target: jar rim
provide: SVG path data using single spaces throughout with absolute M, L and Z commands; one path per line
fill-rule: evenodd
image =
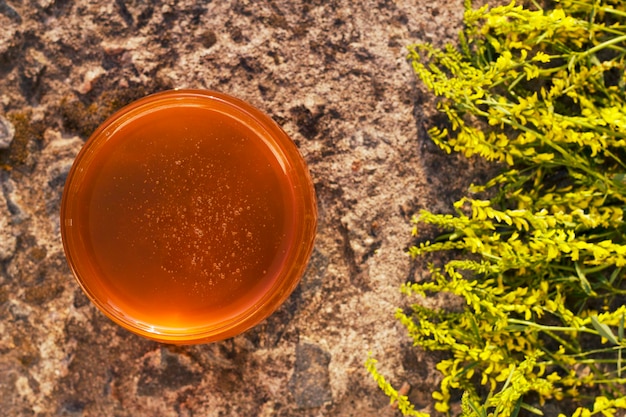
M 243 332 L 258 324 L 276 310 L 294 290 L 304 272 L 314 246 L 317 223 L 317 206 L 314 187 L 306 164 L 295 145 L 284 131 L 267 115 L 246 102 L 221 92 L 192 89 L 177 89 L 159 92 L 139 99 L 117 111 L 98 127 L 80 150 L 68 174 L 61 202 L 60 223 L 64 252 L 73 275 L 87 297 L 110 319 L 130 331 L 151 339 L 168 343 L 204 343 L 227 338 Z M 77 263 L 76 252 L 73 243 L 80 238 L 80 233 L 73 223 L 74 190 L 85 181 L 81 168 L 98 155 L 102 144 L 112 137 L 123 127 L 133 123 L 148 112 L 175 107 L 190 105 L 227 112 L 229 116 L 263 137 L 264 143 L 273 147 L 272 152 L 285 172 L 291 186 L 295 238 L 279 276 L 257 301 L 243 311 L 218 323 L 182 328 L 165 328 L 135 320 L 125 312 L 113 308 L 95 294 Z

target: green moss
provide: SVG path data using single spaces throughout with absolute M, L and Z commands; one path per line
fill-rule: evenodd
M 210 48 L 217 43 L 217 37 L 214 31 L 210 30 L 206 31 L 200 35 L 200 41 L 204 48 Z
M 26 109 L 26 110 L 11 112 L 7 114 L 7 118 L 13 125 L 15 129 L 15 136 L 10 146 L 7 150 L 0 153 L 0 166 L 2 169 L 9 170 L 13 167 L 22 166 L 27 164 L 31 152 L 37 148 L 43 137 L 45 126 L 43 121 L 32 122 L 32 109 Z
M 8 292 L 8 288 L 4 286 L 0 287 L 0 305 L 4 304 L 9 299 Z
M 57 283 L 51 282 L 46 283 L 26 288 L 24 294 L 24 298 L 29 304 L 36 305 L 42 305 L 47 302 L 59 296 L 63 291 L 63 287 Z
M 36 262 L 40 262 L 41 261 L 47 256 L 47 251 L 45 247 L 41 246 L 34 246 L 29 252 L 29 257 Z
M 63 98 L 59 106 L 59 112 L 62 118 L 65 129 L 86 139 L 90 136 L 99 125 L 115 112 L 131 102 L 151 93 L 153 89 L 149 87 L 141 86 L 104 92 L 90 103 L 85 103 L 75 97 L 67 97 Z

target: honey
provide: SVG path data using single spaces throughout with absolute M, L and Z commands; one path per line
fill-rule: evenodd
M 231 337 L 260 322 L 278 307 L 295 287 L 304 271 L 313 246 L 316 222 L 315 196 L 306 166 L 293 143 L 271 119 L 248 104 L 223 94 L 197 90 L 175 90 L 146 97 L 117 112 L 94 133 L 79 154 L 68 176 L 62 202 L 61 228 L 67 259 L 80 285 L 93 302 L 114 321 L 134 332 L 159 341 L 175 343 L 200 343 Z

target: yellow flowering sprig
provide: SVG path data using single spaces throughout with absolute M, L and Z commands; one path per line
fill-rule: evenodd
M 406 416 L 421 417 L 429 417 L 428 414 L 420 412 L 414 409 L 414 405 L 410 403 L 407 396 L 401 394 L 396 390 L 392 386 L 384 377 L 383 375 L 378 372 L 376 365 L 378 361 L 370 356 L 367 360 L 365 366 L 369 373 L 373 376 L 379 387 L 390 399 L 390 404 L 397 406 L 400 411 Z
M 454 54 L 423 44 L 410 47 L 409 58 L 418 76 L 442 99 L 437 105 L 450 119 L 451 130 L 433 127 L 430 131 L 432 138 L 448 151 L 460 151 L 469 157 L 475 154 L 510 165 L 522 163 L 538 165 L 565 167 L 592 185 L 599 181 L 606 189 L 606 196 L 621 198 L 625 186 L 613 180 L 616 171 L 605 174 L 591 168 L 588 159 L 600 156 L 614 160 L 623 173 L 625 165 L 617 150 L 623 148 L 626 138 L 623 87 L 605 83 L 604 79 L 623 68 L 626 38 L 607 31 L 602 24 L 591 25 L 585 20 L 566 15 L 564 9 L 556 8 L 548 12 L 527 10 L 512 3 L 508 6 L 470 11 L 466 14 L 467 29 L 463 38 L 465 55 L 458 51 Z M 482 118 L 490 124 L 503 128 L 485 131 L 467 122 L 467 114 Z M 602 61 L 597 58 L 598 54 L 616 49 L 621 51 Z M 591 38 L 596 42 L 580 43 Z M 515 129 L 512 135 L 506 129 Z
M 626 285 L 626 228 L 624 221 L 626 197 L 626 2 L 615 0 L 557 0 L 547 10 L 526 8 L 515 4 L 473 10 L 469 0 L 458 45 L 440 49 L 428 44 L 410 46 L 408 58 L 419 79 L 439 98 L 437 108 L 447 116 L 448 124 L 428 129 L 432 140 L 447 152 L 459 152 L 468 157 L 478 156 L 501 164 L 502 171 L 484 183 L 471 186 L 469 195 L 454 203 L 454 214 L 435 214 L 425 210 L 413 217 L 413 235 L 419 239 L 423 223 L 443 231 L 435 240 L 419 242 L 408 251 L 415 258 L 431 252 L 449 251 L 454 258 L 429 269 L 429 276 L 401 287 L 413 304 L 410 311 L 398 309 L 396 315 L 418 347 L 448 353 L 436 366 L 443 379 L 433 397 L 437 411 L 449 414 L 451 400 L 460 399 L 464 416 L 515 416 L 522 409 L 538 415 L 546 401 L 574 400 L 582 406 L 569 412 L 574 417 L 598 415 L 612 417 L 625 407 L 626 366 L 624 329 Z M 426 297 L 445 297 L 447 308 L 431 309 L 420 302 Z M 382 389 L 389 391 L 376 372 L 372 371 Z
M 567 196 L 557 199 L 552 198 L 551 210 L 544 208 L 537 212 L 526 209 L 495 209 L 490 200 L 461 199 L 454 205 L 459 211 L 459 215 L 439 215 L 424 211 L 412 219 L 415 224 L 413 232 L 417 236 L 419 223 L 431 224 L 447 230 L 446 240 L 435 242 L 423 242 L 408 249 L 414 258 L 425 253 L 446 250 L 460 249 L 483 256 L 481 260 L 463 260 L 463 269 L 501 274 L 511 270 L 544 268 L 565 271 L 560 263 L 567 262 L 582 265 L 578 272 L 574 269 L 569 272 L 580 277 L 586 275 L 587 271 L 602 272 L 612 268 L 620 268 L 626 265 L 626 245 L 610 240 L 611 234 L 606 232 L 598 233 L 597 230 L 616 230 L 615 234 L 621 233 L 623 226 L 623 210 L 619 207 L 591 207 L 586 210 L 566 203 Z M 579 285 L 574 280 L 573 285 L 583 286 L 584 293 L 590 294 L 595 288 L 586 288 L 586 280 Z M 606 282 L 598 280 L 597 285 L 601 287 L 606 286 Z M 571 193 L 580 204 L 580 195 Z M 561 207 L 558 211 L 556 202 Z M 466 208 L 467 215 L 461 208 Z M 455 260 L 450 265 L 456 265 Z
M 422 284 L 406 284 L 402 290 L 407 294 L 419 294 L 424 296 L 430 293 L 448 293 L 459 297 L 460 302 L 469 306 L 461 312 L 435 311 L 414 304 L 412 315 L 407 315 L 401 309 L 395 314 L 407 328 L 415 341 L 425 348 L 432 350 L 448 350 L 455 353 L 453 361 L 440 363 L 440 370 L 455 370 L 454 374 L 465 373 L 470 365 L 473 369 L 465 375 L 469 378 L 480 371 L 482 383 L 495 387 L 500 373 L 510 365 L 510 352 L 517 352 L 523 354 L 532 348 L 534 328 L 526 336 L 519 332 L 508 332 L 508 311 L 519 311 L 523 314 L 534 307 L 525 304 L 523 298 L 527 289 L 521 289 L 511 297 L 503 291 L 494 290 L 491 282 L 468 281 L 456 274 L 451 276 L 436 269 L 430 270 L 436 282 L 426 282 Z M 461 383 L 451 377 L 449 383 Z M 505 296 L 507 308 L 502 308 Z M 480 363 L 488 363 L 484 368 Z
M 623 415 L 623 411 L 622 414 L 616 414 L 619 410 L 626 410 L 626 397 L 623 397 L 614 399 L 610 399 L 604 396 L 595 397 L 594 403 L 591 409 L 582 407 L 578 407 L 571 417 L 578 417 L 605 416 L 609 417 Z M 564 413 L 559 415 L 558 417 L 565 417 Z
M 615 391 L 618 385 L 626 381 L 620 374 L 621 365 L 618 360 L 603 360 L 602 365 L 615 364 L 615 369 L 601 370 L 592 356 L 614 352 L 626 348 L 626 340 L 623 336 L 623 318 L 626 314 L 626 305 L 610 312 L 593 315 L 588 310 L 583 318 L 567 308 L 566 293 L 562 284 L 551 285 L 548 281 L 541 281 L 538 288 L 520 287 L 506 288 L 501 281 L 483 280 L 469 281 L 451 269 L 446 273 L 431 266 L 432 281 L 404 285 L 402 290 L 408 295 L 452 294 L 458 297 L 461 305 L 467 305 L 462 311 L 434 310 L 415 304 L 410 314 L 398 309 L 395 316 L 406 326 L 415 344 L 427 350 L 441 350 L 451 352 L 452 358 L 439 362 L 437 369 L 444 374 L 439 391 L 432 394 L 438 411 L 447 412 L 454 389 L 475 392 L 476 381 L 491 392 L 495 392 L 499 386 L 503 393 L 484 404 L 502 407 L 505 395 L 510 406 L 530 391 L 537 393 L 541 402 L 551 399 L 561 399 L 567 396 L 578 397 L 579 386 L 604 384 Z M 582 350 L 577 336 L 585 333 L 616 345 L 591 352 Z M 520 383 L 507 386 L 506 381 L 523 362 L 537 367 L 535 372 L 523 372 L 524 379 L 514 379 Z M 591 371 L 583 380 L 576 375 L 581 365 Z M 561 347 L 555 352 L 549 351 L 547 343 L 558 343 Z M 481 400 L 475 395 L 469 395 L 475 403 Z M 536 361 L 541 356 L 547 356 L 544 360 Z M 558 319 L 560 325 L 541 323 L 556 323 Z

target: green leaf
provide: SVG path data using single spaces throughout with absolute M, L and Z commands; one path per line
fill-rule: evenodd
M 522 406 L 522 398 L 519 398 L 515 407 L 511 414 L 511 417 L 517 417 L 519 413 Z
M 626 173 L 618 173 L 620 174 L 615 174 L 613 177 L 613 181 L 619 185 L 619 184 L 626 185 Z
M 616 345 L 621 345 L 617 339 L 608 325 L 604 324 L 599 321 L 597 316 L 591 316 L 591 322 L 593 326 L 598 332 L 602 337 L 608 340 L 612 343 Z
M 519 406 L 524 409 L 528 411 L 533 414 L 540 416 L 543 416 L 544 414 L 541 410 L 535 407 L 525 403 L 521 402 L 520 402 Z
M 624 314 L 622 314 L 622 316 L 619 321 L 619 326 L 617 329 L 617 336 L 619 337 L 619 341 L 622 342 L 624 341 Z M 617 377 L 620 378 L 622 377 L 622 349 L 617 350 Z
M 609 284 L 612 286 L 615 280 L 620 274 L 622 270 L 621 266 L 620 268 L 616 268 L 612 273 L 609 279 Z
M 584 272 L 580 266 L 579 262 L 575 263 L 575 269 L 582 288 L 585 293 L 589 296 L 595 296 L 596 294 L 593 290 Z

